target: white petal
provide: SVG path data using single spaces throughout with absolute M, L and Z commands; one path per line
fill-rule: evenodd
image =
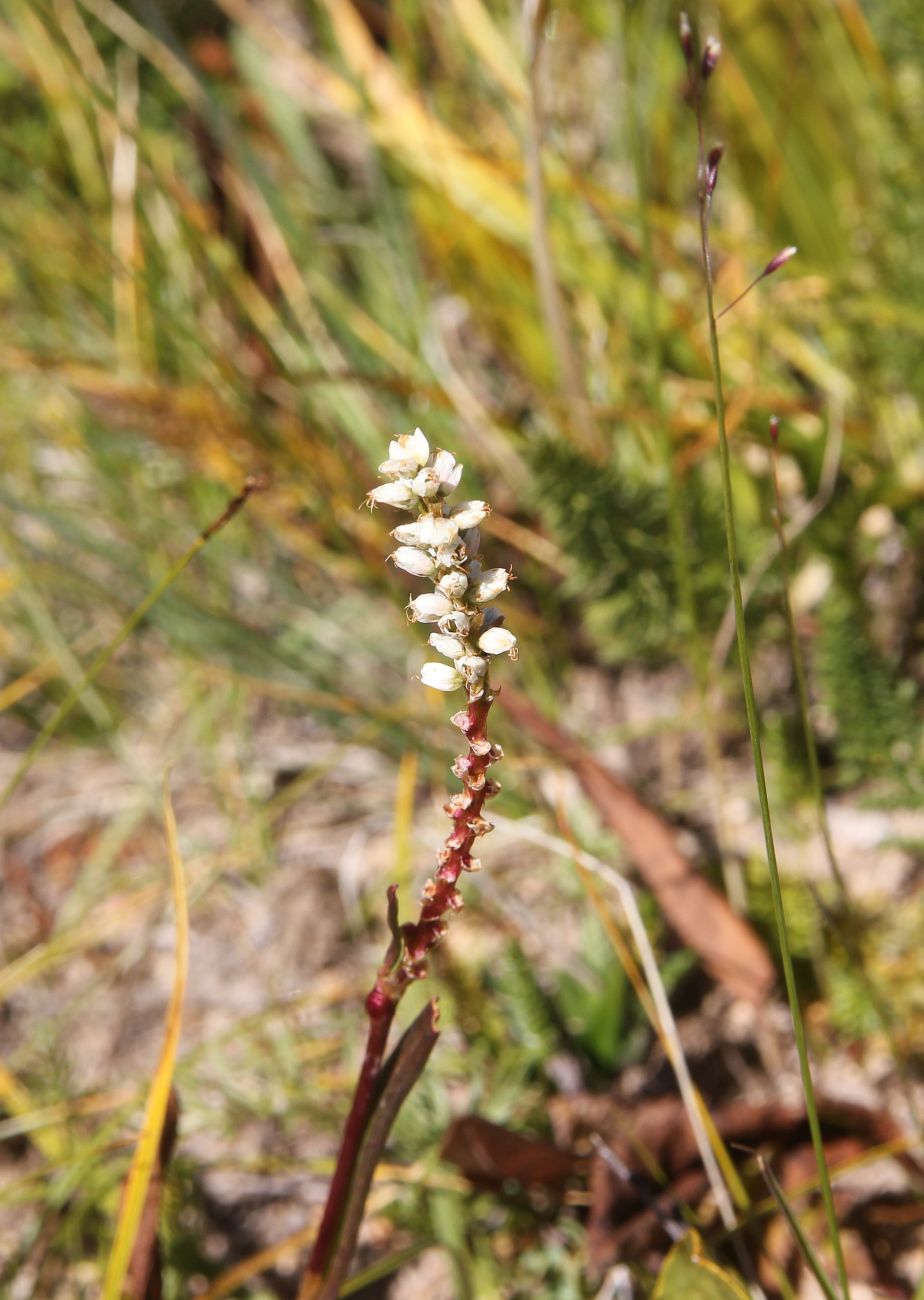
M 428 593 L 412 599 L 409 605 L 412 621 L 427 623 L 435 623 L 453 611 L 451 603 L 442 593 Z
M 423 684 L 435 689 L 446 692 L 457 689 L 463 685 L 464 681 L 462 674 L 451 665 L 438 662 L 428 662 L 421 667 L 420 678 Z
M 466 652 L 463 642 L 457 637 L 436 632 L 429 635 L 429 644 L 439 653 L 451 659 L 456 660 L 463 656 Z
M 413 547 L 401 546 L 390 557 L 397 567 L 413 575 L 421 577 L 432 577 L 436 569 L 435 563 L 425 552 Z
M 426 464 L 430 455 L 430 450 L 428 441 L 421 429 L 417 426 L 411 435 L 407 435 L 408 441 L 408 454 L 414 455 L 420 465 Z
M 415 507 L 420 501 L 408 483 L 403 481 L 391 482 L 379 485 L 369 491 L 366 496 L 373 504 L 385 504 L 398 508 L 409 509 Z
M 440 591 L 451 599 L 460 600 L 467 590 L 468 584 L 468 579 L 464 572 L 457 570 L 452 570 L 440 579 L 438 585 Z
M 417 520 L 411 523 L 402 525 L 392 530 L 391 534 L 401 545 L 417 546 L 421 545 L 420 529 L 419 525 L 421 521 Z
M 383 462 L 379 467 L 378 474 L 390 478 L 396 478 L 404 476 L 412 478 L 416 475 L 418 468 L 416 460 L 409 458 L 400 458 Z
M 437 475 L 439 484 L 439 491 L 441 495 L 447 495 L 457 487 L 462 475 L 462 465 L 457 463 L 454 455 L 447 451 L 439 450 L 433 458 L 433 469 Z
M 494 568 L 482 572 L 477 581 L 470 584 L 469 593 L 472 599 L 477 603 L 481 603 L 491 600 L 509 587 L 510 575 L 507 570 L 500 568 Z
M 423 515 L 412 523 L 400 526 L 392 531 L 391 535 L 402 545 L 423 546 L 437 548 L 456 543 L 457 529 L 455 523 L 451 519 L 427 514 Z M 441 560 L 441 567 L 445 567 Z
M 417 467 L 425 465 L 429 458 L 430 452 L 429 445 L 425 436 L 418 427 L 412 434 L 400 436 L 389 444 L 389 460 L 412 459 Z
M 517 640 L 515 636 L 503 627 L 495 626 L 484 631 L 478 640 L 478 646 L 485 654 L 494 655 L 513 652 L 517 644 Z
M 461 531 L 476 527 L 490 512 L 490 507 L 484 501 L 470 501 L 458 504 L 451 512 L 451 517 Z
M 413 479 L 412 486 L 415 493 L 421 498 L 432 499 L 436 497 L 440 487 L 440 476 L 434 468 L 425 467 Z

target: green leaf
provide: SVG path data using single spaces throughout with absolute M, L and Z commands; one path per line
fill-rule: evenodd
M 690 1231 L 671 1251 L 665 1261 L 652 1294 L 652 1300 L 748 1300 L 748 1292 L 740 1280 L 714 1263 L 705 1255 L 701 1239 L 696 1231 Z

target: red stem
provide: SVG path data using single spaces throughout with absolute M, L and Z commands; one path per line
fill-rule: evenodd
M 340 1148 L 324 1211 L 312 1251 L 307 1271 L 309 1277 L 323 1278 L 336 1244 L 356 1161 L 372 1110 L 380 1071 L 390 1029 L 397 1006 L 397 999 L 389 995 L 382 987 L 383 982 L 381 973 L 365 1002 L 369 1021 L 366 1048 L 350 1111 L 345 1124 Z
M 464 788 L 443 807 L 454 824 L 439 853 L 437 870 L 425 885 L 418 921 L 400 926 L 401 944 L 395 936 L 365 1003 L 369 1023 L 365 1053 L 318 1231 L 299 1296 L 313 1295 L 325 1276 L 335 1252 L 359 1152 L 376 1104 L 378 1083 L 391 1026 L 399 1001 L 409 984 L 425 975 L 428 954 L 446 931 L 445 914 L 463 906 L 456 882 L 463 871 L 478 868 L 470 855 L 476 840 L 492 828 L 482 815 L 484 802 L 500 788 L 486 776 L 487 768 L 502 756 L 499 747 L 491 744 L 487 736 L 487 718 L 493 698 L 486 680 L 483 694 L 452 719 L 468 739 L 469 752 L 458 757 L 452 771 L 461 779 Z M 394 907 L 394 885 L 389 892 L 389 911 Z

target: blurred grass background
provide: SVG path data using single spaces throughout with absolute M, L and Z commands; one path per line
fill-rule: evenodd
M 193 916 L 190 1004 L 178 1077 L 183 1113 L 166 1246 L 168 1294 L 302 1228 L 320 1196 L 356 1061 L 359 1000 L 381 947 L 382 890 L 395 877 L 408 893 L 429 866 L 452 744 L 442 706 L 412 681 L 424 654 L 402 611 L 408 584 L 384 567 L 389 519 L 357 510 L 391 436 L 418 425 L 466 463 L 467 495 L 489 499 L 488 553 L 519 575 L 508 616 L 523 651 L 509 678 L 695 836 L 695 857 L 714 879 L 741 878 L 753 919 L 767 916 L 733 658 L 716 640 L 728 600 L 695 225 L 695 145 L 672 4 L 586 0 L 545 8 L 530 35 L 516 6 L 491 0 L 163 3 L 92 0 L 7 0 L 0 15 L 0 382 L 2 386 L 0 569 L 3 778 L 98 648 L 251 472 L 270 483 L 170 591 L 76 709 L 3 815 L 3 1135 L 10 1145 L 0 1203 L 8 1294 L 91 1295 L 98 1283 L 169 983 L 171 937 L 158 787 L 171 761 Z M 924 217 L 924 20 L 912 0 L 734 0 L 695 15 L 724 41 L 721 71 L 710 84 L 710 126 L 727 148 L 714 210 L 719 303 L 730 301 L 783 245 L 801 252 L 722 322 L 745 566 L 763 565 L 773 537 L 766 419 L 780 414 L 784 500 L 791 518 L 821 491 L 820 511 L 793 541 L 794 590 L 832 814 L 875 928 L 869 973 L 899 1001 L 908 1067 L 921 1023 L 921 708 L 924 266 L 916 252 Z M 434 1156 L 449 1116 L 463 1107 L 538 1132 L 560 1055 L 598 1086 L 648 1051 L 647 1031 L 571 872 L 498 835 L 485 845 L 486 875 L 436 973 L 448 1033 L 398 1128 L 395 1166 L 374 1193 L 369 1257 L 396 1241 L 446 1245 L 459 1295 L 580 1295 L 580 1227 L 471 1199 Z M 810 892 L 812 821 L 775 566 L 770 564 L 749 605 L 774 783 L 817 1022 L 832 1053 L 876 1036 L 866 990 L 837 944 L 820 945 Z M 545 819 L 564 798 L 575 834 L 611 861 L 621 854 L 560 771 L 498 719 L 508 756 L 499 812 Z M 680 981 L 696 961 L 671 946 L 651 906 L 651 933 Z M 290 1258 L 267 1280 L 245 1279 L 234 1295 L 285 1294 Z M 707 780 L 706 690 L 723 768 Z

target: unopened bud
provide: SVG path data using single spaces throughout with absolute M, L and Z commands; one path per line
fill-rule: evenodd
M 462 686 L 464 681 L 462 674 L 455 668 L 450 665 L 436 662 L 432 662 L 423 664 L 420 674 L 420 679 L 424 685 L 445 692 L 450 692 Z
M 689 67 L 693 63 L 693 36 L 692 29 L 688 15 L 682 11 L 679 17 L 679 38 L 682 51 L 686 62 Z
M 717 38 L 709 35 L 704 44 L 701 62 L 701 74 L 703 81 L 707 81 L 715 70 L 721 54 L 721 44 Z
M 767 264 L 762 273 L 763 277 L 771 275 L 779 269 L 796 255 L 798 251 L 797 246 L 788 246 L 776 254 Z
M 719 166 L 724 152 L 724 146 L 718 144 L 709 151 L 706 162 L 705 191 L 707 197 L 712 195 L 717 183 Z

